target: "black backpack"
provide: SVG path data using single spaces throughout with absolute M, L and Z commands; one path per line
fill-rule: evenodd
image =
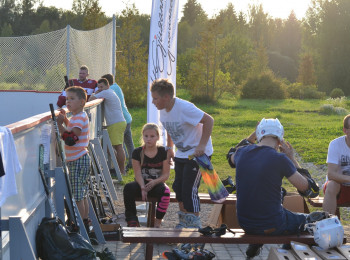
M 63 260 L 61 259 L 70 260 L 96 260 L 96 252 L 89 242 L 78 233 L 73 232 L 69 232 L 66 228 L 64 224 L 60 219 L 52 218 L 43 218 L 40 224 L 36 233 L 36 247 L 38 256 L 43 260 Z

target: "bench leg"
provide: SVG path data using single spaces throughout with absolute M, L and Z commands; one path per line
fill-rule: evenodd
M 151 244 L 147 243 L 146 246 L 146 254 L 145 259 L 148 260 L 152 260 L 153 256 L 153 244 Z
M 147 227 L 154 227 L 155 219 L 155 207 L 156 203 L 151 201 L 147 203 L 149 203 L 149 206 L 147 220 Z

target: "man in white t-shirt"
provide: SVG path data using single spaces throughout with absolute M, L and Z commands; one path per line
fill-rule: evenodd
M 98 91 L 91 95 L 89 101 L 99 98 L 104 98 L 104 114 L 106 121 L 107 129 L 112 145 L 115 150 L 118 164 L 120 171 L 125 176 L 125 155 L 123 147 L 124 133 L 126 126 L 126 122 L 124 118 L 121 106 L 121 102 L 115 92 L 110 88 L 109 83 L 106 78 L 102 78 L 98 80 Z
M 198 108 L 190 102 L 181 99 L 174 96 L 174 88 L 171 82 L 165 79 L 158 79 L 153 82 L 150 89 L 154 105 L 160 110 L 160 120 L 167 132 L 167 156 L 170 162 L 174 158 L 175 166 L 175 179 L 172 188 L 176 194 L 176 198 L 179 203 L 179 223 L 175 228 L 200 228 L 201 224 L 199 215 L 200 209 L 200 202 L 198 194 L 198 188 L 200 184 L 201 176 L 198 164 L 193 160 L 189 160 L 189 155 L 199 156 L 204 154 L 211 156 L 213 152 L 212 142 L 210 136 L 212 131 L 214 120 L 212 117 Z M 172 147 L 175 144 L 177 150 L 175 156 Z
M 327 158 L 328 168 L 327 180 L 324 186 L 324 195 L 323 210 L 335 215 L 337 204 L 350 203 L 350 114 L 344 118 L 343 123 L 343 131 L 345 135 L 337 138 L 331 141 L 329 145 Z

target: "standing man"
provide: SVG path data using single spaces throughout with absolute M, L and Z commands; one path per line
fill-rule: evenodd
M 153 82 L 150 89 L 154 105 L 160 110 L 160 120 L 162 124 L 167 131 L 167 156 L 169 163 L 173 158 L 175 162 L 175 179 L 172 188 L 176 194 L 176 198 L 179 203 L 179 223 L 175 228 L 201 228 L 201 223 L 199 214 L 200 210 L 200 200 L 198 194 L 198 188 L 200 184 L 201 176 L 198 165 L 195 160 L 189 160 L 189 155 L 199 156 L 205 154 L 211 157 L 213 150 L 211 136 L 214 121 L 212 117 L 198 108 L 193 104 L 174 96 L 174 86 L 166 79 L 158 79 Z M 174 143 L 177 149 L 176 153 L 174 158 L 173 147 Z
M 87 95 L 87 101 L 91 95 L 93 93 L 98 89 L 97 86 L 97 81 L 92 79 L 88 79 L 89 74 L 89 70 L 87 66 L 86 65 L 82 65 L 79 70 L 79 78 L 77 79 L 73 79 L 69 80 L 69 85 L 72 86 L 79 86 L 83 88 L 86 91 Z M 66 103 L 66 91 L 64 90 L 58 98 L 57 105 L 58 107 L 62 108 Z
M 132 154 L 134 149 L 134 145 L 132 137 L 131 128 L 132 117 L 128 110 L 125 102 L 124 95 L 122 90 L 118 85 L 118 84 L 114 82 L 114 78 L 112 74 L 106 74 L 101 77 L 107 79 L 110 85 L 110 89 L 112 89 L 117 95 L 120 100 L 122 111 L 127 124 L 126 127 L 124 134 L 124 143 L 126 147 L 128 155 L 128 160 L 126 164 L 125 171 L 125 173 L 130 169 L 132 168 Z
M 231 148 L 227 155 L 228 161 L 231 167 L 236 167 L 236 177 L 237 199 L 236 209 L 239 224 L 247 234 L 268 235 L 293 234 L 297 234 L 301 227 L 305 225 L 307 214 L 295 213 L 283 208 L 281 194 L 282 180 L 285 176 L 291 184 L 296 187 L 302 196 L 313 197 L 318 195 L 318 187 L 309 174 L 306 169 L 301 169 L 294 156 L 293 149 L 289 143 L 283 140 L 284 130 L 278 119 L 267 119 L 263 118 L 257 127 L 255 132 L 251 134 L 248 138 L 241 141 L 235 148 Z M 259 255 L 263 244 L 250 244 L 246 252 L 247 257 L 253 257 Z M 258 144 L 253 144 L 257 138 Z
M 107 129 L 111 142 L 115 152 L 116 157 L 121 174 L 125 175 L 125 155 L 123 147 L 123 139 L 126 123 L 122 111 L 120 101 L 116 94 L 110 87 L 107 78 L 102 78 L 98 80 L 98 90 L 92 94 L 88 101 L 94 100 L 98 98 L 103 98 L 104 114 L 105 120 L 106 118 Z
M 350 114 L 344 117 L 343 124 L 343 131 L 344 135 L 335 139 L 331 141 L 329 145 L 327 158 L 328 168 L 327 180 L 324 186 L 324 194 L 323 210 L 335 215 L 337 204 L 348 203 L 350 202 Z

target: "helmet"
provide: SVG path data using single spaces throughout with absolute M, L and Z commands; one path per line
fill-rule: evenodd
M 314 223 L 310 223 L 305 225 L 307 230 L 314 235 L 314 239 L 317 245 L 321 248 L 325 250 L 335 247 L 339 247 L 343 244 L 344 230 L 337 216 L 333 216 Z
M 256 131 L 257 141 L 260 142 L 263 137 L 266 136 L 273 136 L 277 137 L 280 141 L 284 139 L 283 138 L 284 132 L 283 127 L 278 119 L 267 119 L 263 118 L 257 127 Z

